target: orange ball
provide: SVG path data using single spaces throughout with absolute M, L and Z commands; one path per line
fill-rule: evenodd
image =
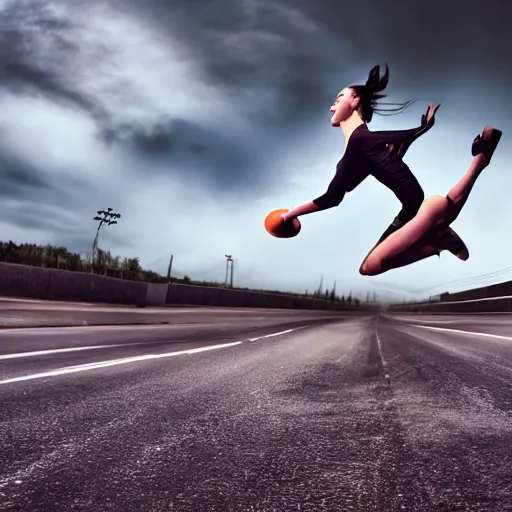
M 288 209 L 279 209 L 271 212 L 266 216 L 264 223 L 266 231 L 273 236 L 279 238 L 289 238 L 297 236 L 301 230 L 301 222 L 296 218 L 283 223 L 281 216 L 281 214 L 288 212 Z

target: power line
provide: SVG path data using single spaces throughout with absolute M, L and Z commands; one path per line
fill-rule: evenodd
M 395 286 L 390 283 L 374 283 L 375 286 L 384 288 L 395 293 L 406 293 L 410 295 L 422 295 L 428 293 L 431 295 L 437 290 L 443 289 L 449 293 L 456 293 L 460 291 L 471 289 L 477 287 L 489 286 L 502 283 L 512 279 L 512 265 L 499 270 L 478 275 L 471 277 L 454 280 L 435 285 L 430 287 L 413 290 Z M 446 288 L 451 288 L 450 292 Z
M 482 274 L 468 278 L 450 281 L 431 287 L 423 289 L 422 292 L 431 291 L 442 287 L 453 286 L 469 286 L 473 284 L 483 284 L 485 287 L 485 283 L 479 283 L 483 280 L 494 279 L 499 279 L 501 280 L 507 277 L 512 277 L 512 266 L 503 269 L 484 274 Z

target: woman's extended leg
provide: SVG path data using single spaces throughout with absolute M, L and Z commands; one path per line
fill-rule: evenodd
M 395 257 L 384 260 L 382 264 L 383 272 L 393 269 L 409 265 L 432 256 L 439 256 L 443 250 L 447 250 L 463 261 L 469 259 L 469 252 L 465 244 L 455 232 L 449 227 L 447 228 L 441 226 L 422 238 L 412 245 L 396 255 Z
M 393 257 L 385 260 L 382 264 L 382 272 L 392 269 L 403 267 L 433 256 L 440 256 L 440 250 L 432 237 L 424 237 Z
M 435 196 L 423 204 L 415 218 L 399 230 L 393 233 L 370 253 L 360 267 L 360 273 L 364 275 L 376 275 L 396 267 L 391 264 L 400 254 L 416 244 L 437 226 L 447 226 L 458 216 L 470 193 L 477 178 L 485 167 L 487 167 L 501 137 L 500 131 L 487 126 L 480 135 L 475 138 L 472 148 L 473 160 L 468 170 L 458 183 L 451 189 L 446 197 Z M 416 253 L 418 257 L 425 254 L 422 249 Z M 421 259 L 428 256 L 422 256 Z
M 387 270 L 408 265 L 434 255 L 439 256 L 442 251 L 448 251 L 461 260 L 466 261 L 469 257 L 469 252 L 466 245 L 456 232 L 450 226 L 442 225 L 410 246 L 393 258 L 385 260 L 383 263 Z M 379 244 L 392 233 L 387 233 L 369 252 L 363 261 L 359 270 L 361 274 L 365 262 Z M 430 202 L 430 199 L 424 202 L 426 203 Z M 427 203 L 424 207 L 428 208 Z
M 400 260 L 399 256 L 404 257 L 405 251 L 409 251 L 404 260 L 409 264 L 437 253 L 437 248 L 424 251 L 421 245 L 425 245 L 425 239 L 427 235 L 443 222 L 443 217 L 448 207 L 448 200 L 441 196 L 433 196 L 423 203 L 415 218 L 410 221 L 398 231 L 394 232 L 376 247 L 372 251 L 363 262 L 359 270 L 361 275 L 377 275 L 393 268 L 393 262 Z

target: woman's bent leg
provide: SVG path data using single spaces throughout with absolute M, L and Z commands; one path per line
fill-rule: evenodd
M 434 196 L 429 199 L 423 204 L 415 218 L 410 221 L 398 231 L 394 232 L 371 252 L 364 261 L 359 270 L 362 275 L 377 275 L 392 268 L 387 262 L 393 261 L 402 253 L 416 244 L 423 243 L 422 241 L 434 228 L 442 223 L 448 208 L 448 201 L 445 197 L 439 196 Z M 423 254 L 422 249 L 419 254 Z
M 416 244 L 435 228 L 442 225 L 447 226 L 456 219 L 467 200 L 476 180 L 484 168 L 488 166 L 491 158 L 501 137 L 501 132 L 488 125 L 478 137 L 473 141 L 472 152 L 474 157 L 470 166 L 464 175 L 455 186 L 451 188 L 446 197 L 436 196 L 432 197 L 422 205 L 415 218 L 387 238 L 370 253 L 360 267 L 360 273 L 364 275 L 377 275 L 393 268 L 392 261 L 397 261 L 398 256 Z M 422 249 L 411 254 L 419 255 L 425 254 Z

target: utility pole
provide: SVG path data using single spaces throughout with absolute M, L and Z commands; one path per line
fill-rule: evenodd
M 171 283 L 171 275 L 173 260 L 173 254 L 171 254 L 170 257 L 169 265 L 168 266 L 167 279 L 168 283 Z
M 227 286 L 228 281 L 229 265 L 231 262 L 230 284 L 230 286 L 233 287 L 233 264 L 234 262 L 231 255 L 225 254 L 226 259 L 227 257 L 226 264 L 225 287 L 226 286 Z

